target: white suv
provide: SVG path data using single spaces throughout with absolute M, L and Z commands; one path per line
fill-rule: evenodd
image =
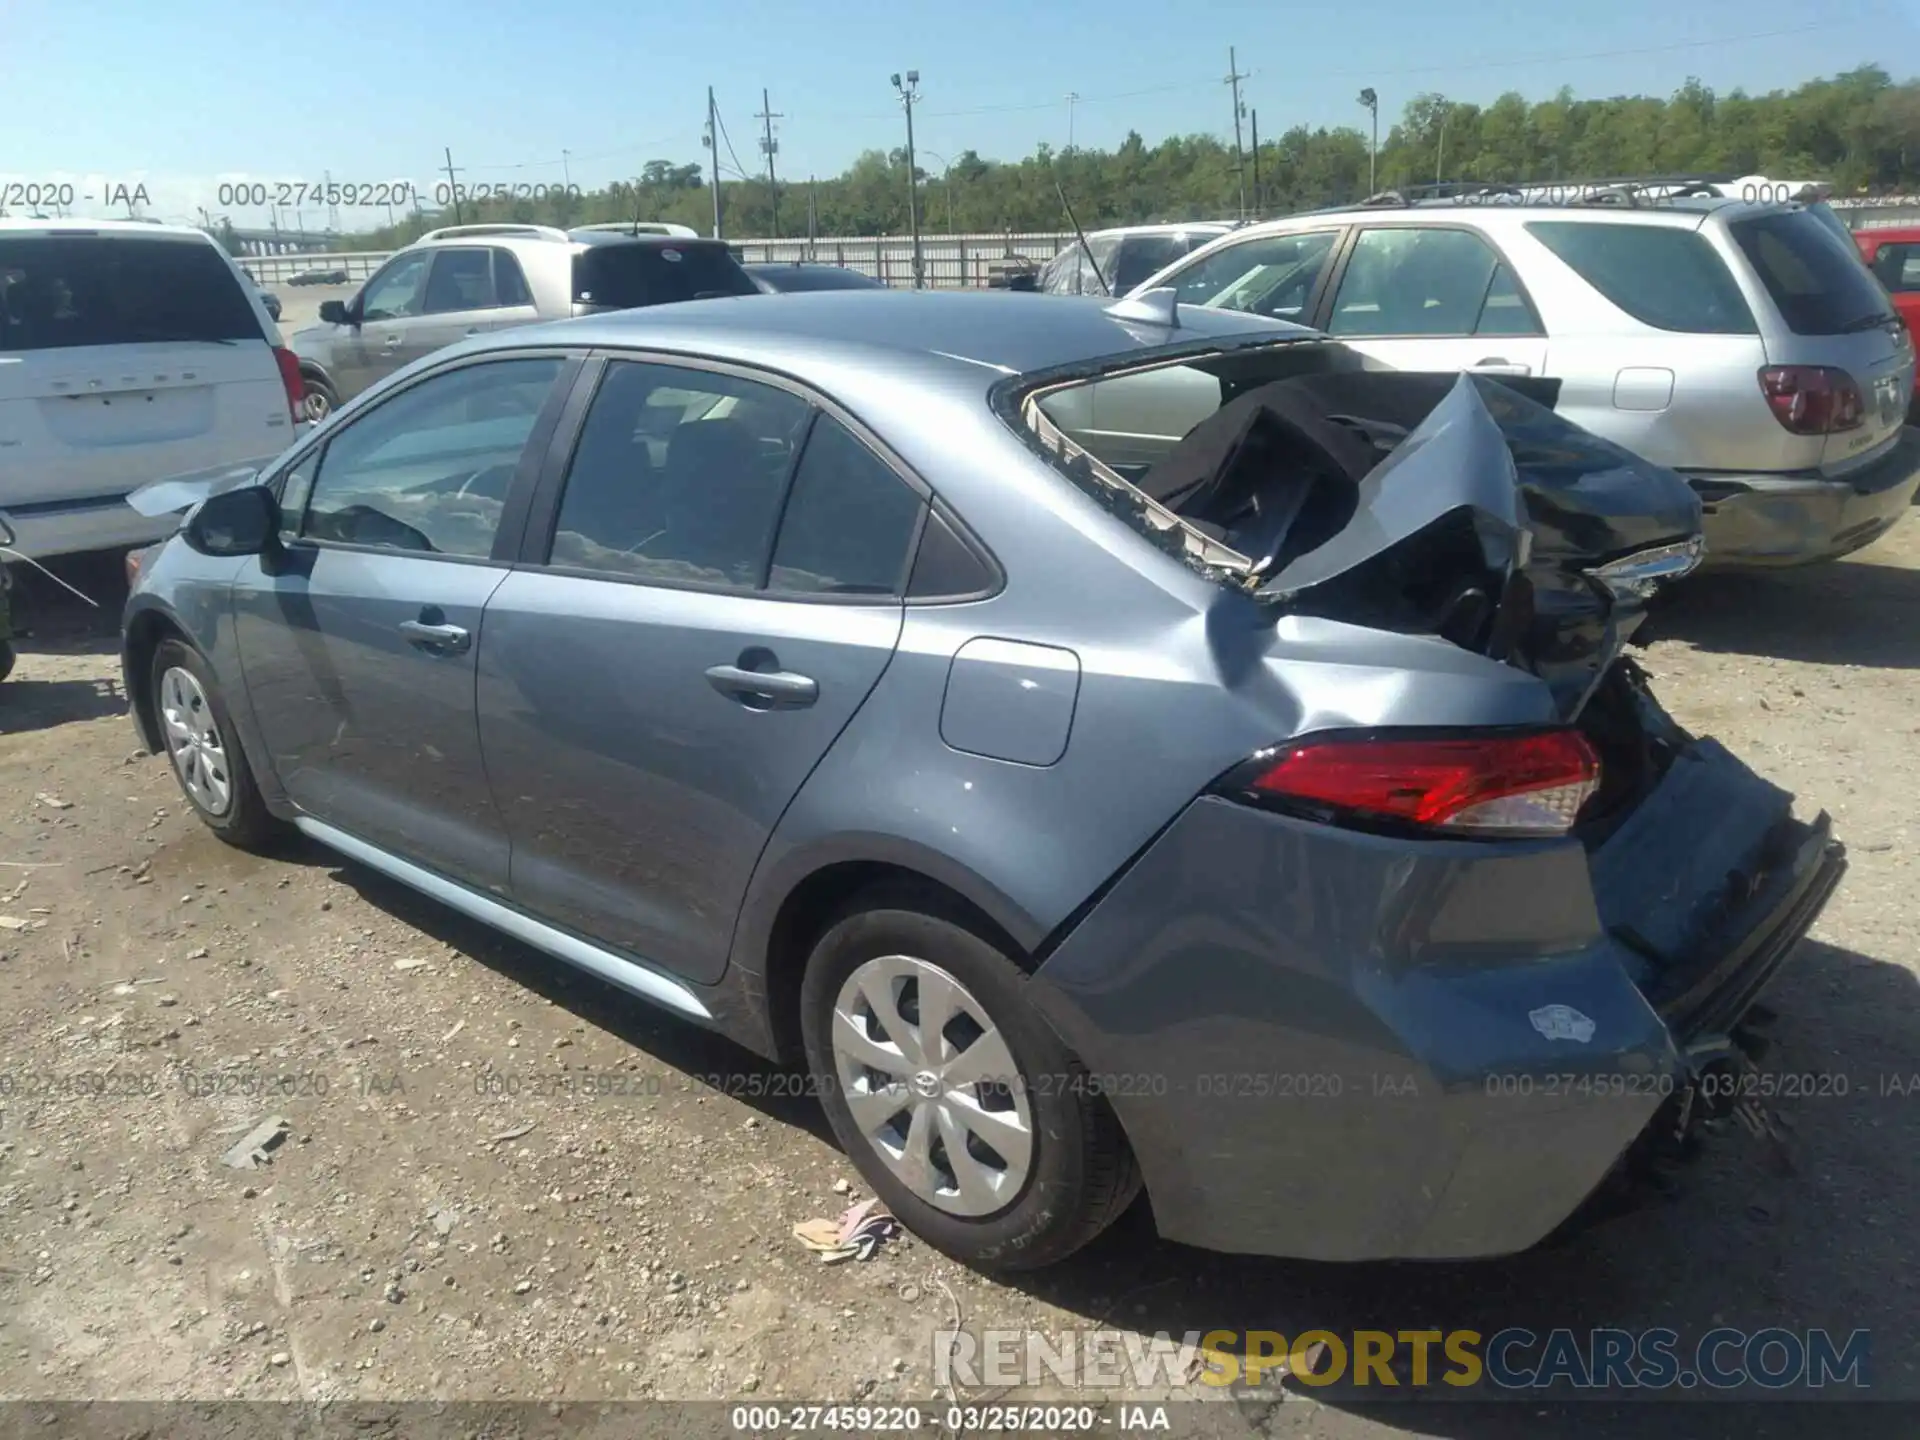
M 144 544 L 175 529 L 178 517 L 143 518 L 124 502 L 128 492 L 154 479 L 267 461 L 292 442 L 301 395 L 298 369 L 255 289 L 226 253 L 200 230 L 133 221 L 0 220 L 0 510 L 10 517 L 21 553 L 37 557 Z
M 1529 375 L 1558 381 L 1557 412 L 1588 430 L 1687 476 L 1703 502 L 1708 564 L 1777 565 L 1833 558 L 1871 542 L 1905 515 L 1920 481 L 1920 432 L 1903 429 L 1916 358 L 1889 298 L 1831 218 L 1800 204 L 1758 204 L 1720 197 L 1702 185 L 1620 186 L 1569 198 L 1504 189 L 1423 202 L 1389 194 L 1358 208 L 1310 213 L 1236 230 L 1143 281 L 1139 290 L 1172 288 L 1179 303 L 1245 310 L 1322 329 L 1373 361 L 1394 369 Z M 1218 383 L 1195 375 L 1185 394 L 1163 379 L 1154 431 L 1177 435 L 1220 405 Z M 1115 410 L 1141 424 L 1140 395 Z

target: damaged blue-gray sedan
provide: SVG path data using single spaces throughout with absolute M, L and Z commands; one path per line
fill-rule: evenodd
M 1176 310 L 1169 291 L 1128 301 L 849 292 L 704 301 L 502 333 L 438 353 L 372 389 L 243 483 L 157 485 L 135 502 L 157 512 L 192 504 L 179 535 L 138 558 L 123 655 L 139 730 L 216 834 L 255 847 L 287 828 L 767 1056 L 806 1066 L 839 1139 L 879 1197 L 931 1244 L 982 1267 L 1039 1267 L 1083 1246 L 1145 1189 L 1164 1235 L 1222 1250 L 1332 1259 L 1495 1256 L 1539 1242 L 1660 1151 L 1685 1149 L 1720 1095 L 1759 994 L 1828 900 L 1845 863 L 1826 821 L 1666 715 L 1623 648 L 1653 591 L 1699 560 L 1700 504 L 1684 481 L 1556 418 L 1552 382 L 1378 372 L 1316 333 L 1232 312 Z M 1154 432 L 1156 386 L 1214 384 L 1220 407 L 1188 434 Z

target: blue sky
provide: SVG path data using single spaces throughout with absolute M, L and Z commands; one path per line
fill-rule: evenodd
M 183 0 L 0 0 L 0 177 L 89 176 L 148 181 L 156 213 L 190 211 L 221 177 L 432 181 L 449 144 L 466 180 L 603 183 L 654 159 L 700 160 L 706 86 L 713 84 L 738 162 L 756 170 L 762 86 L 771 91 L 782 176 L 837 173 L 862 149 L 899 144 L 903 125 L 887 76 L 896 69 L 921 71 L 917 137 L 930 169 L 968 147 L 995 158 L 1067 143 L 1070 91 L 1076 142 L 1110 147 L 1132 127 L 1152 141 L 1172 132 L 1229 132 L 1228 46 L 1236 46 L 1246 100 L 1269 136 L 1295 124 L 1363 123 L 1355 93 L 1372 84 L 1385 122 L 1422 89 L 1481 103 L 1510 88 L 1536 98 L 1570 84 L 1578 94 L 1668 93 L 1693 74 L 1717 89 L 1772 89 L 1872 61 L 1903 78 L 1920 72 L 1920 0 L 1610 0 L 1372 0 L 1344 7 L 1287 0 L 1000 0 L 867 6 L 836 0 L 534 5 L 495 0 L 331 0 L 319 9 Z

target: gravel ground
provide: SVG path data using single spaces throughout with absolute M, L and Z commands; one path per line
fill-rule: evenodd
M 866 1263 L 823 1268 L 790 1237 L 795 1222 L 844 1208 L 855 1173 L 830 1143 L 818 1107 L 786 1095 L 783 1073 L 309 846 L 260 859 L 225 848 L 191 819 L 163 760 L 137 754 L 118 681 L 112 566 L 66 568 L 113 607 L 97 616 L 55 604 L 0 701 L 0 1207 L 0 1396 L 44 1398 L 931 1398 L 929 1331 L 946 1325 L 1155 1330 L 1604 1326 L 1871 1328 L 1875 1386 L 1919 1395 L 1920 1269 L 1913 1265 L 1919 1154 L 1920 1025 L 1912 844 L 1920 627 L 1920 523 L 1844 563 L 1780 576 L 1700 577 L 1663 609 L 1644 660 L 1669 708 L 1835 819 L 1854 861 L 1843 889 L 1776 988 L 1775 1069 L 1837 1076 L 1819 1097 L 1783 1101 L 1798 1173 L 1737 1139 L 1712 1148 L 1676 1198 L 1546 1251 L 1479 1265 L 1341 1267 L 1211 1256 L 1158 1241 L 1142 1208 L 1068 1266 L 1009 1284 L 968 1273 L 908 1237 Z M 1310 1402 L 1213 1407 L 1227 1434 L 1490 1435 L 1537 1425 L 1535 1406 L 1366 1409 L 1322 1395 Z M 1552 1428 L 1580 1433 L 1707 1433 L 1708 1411 L 1697 1405 L 1641 1409 L 1628 1421 L 1590 1405 Z M 227 1169 L 221 1153 L 270 1114 L 291 1127 L 268 1167 Z M 1818 1407 L 1767 1411 L 1740 1432 L 1781 1434 Z

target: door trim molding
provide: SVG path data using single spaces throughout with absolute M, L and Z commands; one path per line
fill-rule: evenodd
M 304 814 L 293 821 L 297 829 L 315 841 L 560 960 L 595 975 L 629 993 L 687 1017 L 709 1023 L 714 1019 L 710 1010 L 686 985 L 660 972 L 545 923 Z

